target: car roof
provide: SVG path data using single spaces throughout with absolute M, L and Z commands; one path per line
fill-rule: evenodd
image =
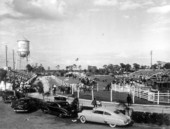
M 19 100 L 32 100 L 32 98 L 26 97 L 22 97 L 24 98 L 20 98 Z
M 69 103 L 66 101 L 60 100 L 57 100 L 53 101 L 45 101 L 48 103 Z
M 96 111 L 95 110 L 101 111 L 113 113 L 111 112 L 114 112 L 103 107 L 99 107 L 92 110 Z

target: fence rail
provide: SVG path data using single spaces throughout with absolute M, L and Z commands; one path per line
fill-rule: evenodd
M 132 85 L 134 86 L 129 85 L 125 85 L 121 86 L 117 84 L 112 84 L 112 90 L 118 92 L 124 92 L 132 94 L 134 102 L 135 104 L 135 97 L 136 97 L 147 100 L 148 101 L 159 104 L 162 103 L 166 104 L 170 104 L 170 94 L 169 92 L 165 93 L 161 93 L 158 91 L 151 91 L 150 88 L 140 85 Z

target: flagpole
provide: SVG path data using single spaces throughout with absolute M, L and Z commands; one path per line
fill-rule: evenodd
M 80 58 L 76 58 L 75 62 L 76 60 L 76 66 L 78 66 L 77 63 L 79 59 Z M 78 69 L 77 67 L 76 70 Z

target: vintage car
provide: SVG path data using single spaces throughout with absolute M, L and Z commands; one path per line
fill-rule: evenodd
M 60 100 L 65 101 L 67 100 L 67 97 L 63 96 L 55 96 L 54 99 L 54 101 L 62 101 Z
M 13 99 L 14 100 L 17 98 L 14 96 L 14 92 L 12 91 L 3 91 L 2 96 L 2 100 L 3 98 L 4 103 L 11 103 Z
M 16 113 L 21 112 L 29 112 L 36 111 L 39 107 L 39 103 L 37 99 L 29 98 L 30 97 L 26 98 L 21 98 L 17 100 L 13 101 L 12 100 L 11 106 L 14 110 Z
M 104 123 L 109 124 L 110 127 L 122 126 L 131 125 L 133 123 L 132 119 L 128 116 L 123 114 L 119 111 L 118 110 L 112 111 L 109 110 L 103 107 L 98 107 L 100 108 L 96 108 L 92 110 L 83 110 L 82 112 L 78 113 L 78 118 L 80 119 L 81 123 L 85 123 L 87 121 L 100 123 Z
M 75 112 L 76 110 L 70 106 L 70 104 L 66 101 L 61 101 L 63 100 L 59 101 L 60 100 L 53 102 L 43 102 L 42 107 L 41 105 L 41 110 L 45 113 L 47 113 L 55 115 L 59 117 L 73 117 L 76 112 Z

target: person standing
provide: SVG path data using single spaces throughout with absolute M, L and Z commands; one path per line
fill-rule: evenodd
M 53 85 L 53 95 L 56 95 L 56 85 Z
M 94 98 L 91 104 L 92 104 L 95 109 L 97 107 L 97 103 L 96 98 Z
M 77 122 L 78 118 L 79 106 L 79 99 L 77 97 L 72 101 L 71 106 L 72 110 L 74 110 L 74 113 L 72 114 L 73 120 L 72 118 L 72 122 Z
M 132 99 L 130 94 L 128 94 L 127 99 L 128 106 L 130 106 L 132 103 Z

